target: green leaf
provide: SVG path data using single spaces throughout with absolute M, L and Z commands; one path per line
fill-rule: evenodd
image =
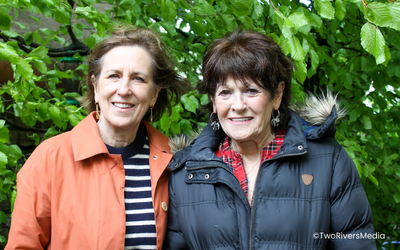
M 181 97 L 181 101 L 183 104 L 185 109 L 193 113 L 196 113 L 196 109 L 198 108 L 198 103 L 191 98 L 187 96 L 189 95 L 187 94 L 186 94 Z
M 194 8 L 196 14 L 205 15 L 214 15 L 215 13 L 213 6 L 208 3 L 209 2 L 204 1 L 202 2 L 201 2 L 195 7 L 199 7 L 198 8 Z
M 207 94 L 203 94 L 200 99 L 200 101 L 201 105 L 205 105 L 209 103 L 209 99 Z
M 88 36 L 90 37 L 88 37 L 86 42 L 88 47 L 92 49 L 96 44 L 102 40 L 97 33 L 93 33 Z
M 362 5 L 361 3 L 364 14 L 369 21 L 375 24 L 380 26 L 387 27 L 392 23 L 392 17 L 389 8 L 388 4 L 386 4 L 378 2 L 372 2 L 365 5 L 363 2 Z
M 232 31 L 238 27 L 238 25 L 237 24 L 234 16 L 229 14 L 224 14 L 223 13 L 222 18 L 224 21 L 227 27 L 228 32 L 229 31 Z
M 47 139 L 53 137 L 53 136 L 58 134 L 58 132 L 55 128 L 54 126 L 53 126 L 49 128 L 46 132 L 44 136 L 44 139 Z
M 304 26 L 310 24 L 308 20 L 304 14 L 299 12 L 293 12 L 288 18 L 294 25 L 297 28 L 295 29 L 299 29 Z
M 7 127 L 3 126 L 0 129 L 0 143 L 8 143 L 9 141 L 10 136 L 9 133 L 9 129 Z M 0 120 L 0 124 L 5 122 L 4 120 Z
M 65 25 L 69 25 L 70 24 L 71 12 L 63 8 L 64 9 L 61 9 L 57 8 L 54 15 L 53 16 L 54 20 L 61 24 Z
M 390 22 L 389 27 L 390 27 L 399 31 L 400 31 L 400 2 L 389 2 L 388 5 L 390 12 L 391 15 L 393 20 Z
M 378 181 L 373 175 L 369 174 L 368 177 L 368 179 L 370 179 L 376 187 L 379 187 L 379 182 Z
M 1 43 L 0 44 L 0 59 L 6 60 L 10 62 L 10 63 L 17 64 L 20 60 L 20 58 L 18 54 L 11 48 L 5 44 Z
M 400 203 L 400 190 L 397 188 L 396 187 L 394 194 L 394 196 L 393 197 L 396 203 Z
M 388 63 L 391 58 L 391 56 L 390 52 L 389 47 L 385 45 L 383 50 L 376 60 L 376 64 L 382 64 L 386 66 L 387 66 Z
M 42 73 L 46 73 L 47 71 L 47 65 L 41 60 L 34 59 L 33 62 L 35 67 Z
M 296 69 L 294 74 L 296 78 L 297 78 L 300 83 L 303 83 L 307 75 L 307 66 L 305 62 L 301 61 L 294 61 L 296 68 Z
M 12 30 L 4 30 L 6 31 L 2 31 L 1 33 L 9 37 L 14 38 L 18 37 L 19 35 L 18 33 Z
M 253 16 L 253 19 L 257 19 L 261 17 L 263 13 L 263 7 L 259 1 L 258 0 L 254 0 L 253 4 L 254 8 L 254 12 L 255 16 Z
M 369 117 L 365 115 L 363 115 L 363 119 L 364 127 L 365 129 L 370 130 L 372 127 L 371 121 Z
M 296 36 L 291 36 L 293 37 L 288 38 L 288 48 L 291 55 L 291 58 L 297 61 L 304 61 L 305 56 L 305 52 Z
M 253 27 L 254 26 L 253 21 L 250 17 L 246 16 L 241 16 L 237 18 L 241 21 L 242 25 L 243 23 L 244 28 L 249 29 Z
M 248 15 L 252 6 L 252 1 L 250 0 L 230 0 L 230 2 L 232 5 L 233 9 L 232 9 L 236 16 L 244 16 Z
M 171 22 L 174 20 L 177 14 L 176 8 L 175 4 L 171 1 L 169 0 L 163 1 L 165 0 L 161 1 L 161 12 L 163 17 L 167 20 Z
M 336 0 L 335 3 L 335 13 L 337 18 L 342 21 L 344 18 L 346 14 L 346 10 L 347 0 Z
M 3 152 L 0 152 L 0 169 L 4 168 L 6 166 L 7 162 L 8 162 L 7 157 Z
M 335 10 L 332 5 L 329 1 L 317 0 L 315 0 L 315 5 L 314 5 L 317 10 L 319 15 L 324 18 L 329 19 L 334 19 L 335 17 Z
M 33 76 L 33 71 L 32 67 L 26 60 L 20 59 L 19 63 L 17 65 L 17 72 L 27 81 L 28 81 L 32 80 Z
M 189 134 L 194 131 L 193 130 L 193 129 L 191 124 L 189 120 L 185 119 L 182 119 L 179 123 L 179 125 L 181 129 L 182 130 L 186 133 Z
M 370 23 L 366 22 L 361 29 L 361 44 L 364 49 L 371 54 L 377 59 L 378 59 L 383 50 L 385 45 L 385 41 L 383 36 L 379 29 L 375 26 Z
M 0 29 L 9 30 L 11 26 L 12 22 L 11 24 L 11 17 L 5 12 L 0 8 Z
M 49 115 L 50 117 L 57 126 L 61 128 L 63 123 L 62 123 L 60 110 L 59 108 L 55 106 L 51 106 L 48 110 L 49 110 Z
M 205 25 L 202 24 L 197 22 L 192 22 L 191 21 L 190 26 L 195 34 L 199 35 L 200 36 L 205 36 L 206 34 L 206 29 Z
M 10 145 L 9 147 L 8 145 L 6 149 L 3 149 L 6 154 L 7 154 L 8 158 L 8 164 L 12 166 L 16 166 L 18 164 L 18 160 L 23 156 L 21 149 L 16 145 Z
M 171 120 L 170 117 L 165 114 L 161 117 L 160 122 L 161 128 L 163 131 L 167 131 L 170 127 Z
M 177 122 L 179 121 L 181 117 L 180 115 L 183 110 L 182 106 L 179 102 L 178 104 L 173 107 L 172 106 L 172 111 L 171 118 L 173 122 Z
M 176 30 L 174 25 L 170 22 L 166 22 L 162 21 L 161 23 L 160 21 L 160 25 L 168 32 L 170 36 L 174 36 L 176 34 Z
M 47 56 L 48 51 L 49 49 L 43 46 L 41 46 L 37 48 L 32 51 L 28 54 L 28 57 L 36 57 L 38 59 L 42 59 Z
M 171 125 L 171 131 L 175 134 L 180 134 L 181 132 L 181 130 L 179 124 L 176 122 L 172 122 Z
M 285 18 L 283 24 L 282 26 L 281 24 L 282 29 L 282 33 L 284 36 L 285 37 L 289 39 L 291 37 L 297 33 L 297 31 L 294 27 L 294 24 L 289 20 L 291 19 Z
M 396 160 L 397 159 L 399 155 L 396 153 L 395 153 L 389 156 L 390 161 L 391 160 Z
M 311 67 L 316 70 L 319 64 L 319 57 L 317 53 L 313 50 L 310 50 L 311 63 Z

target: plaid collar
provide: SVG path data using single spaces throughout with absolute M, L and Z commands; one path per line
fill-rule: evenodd
M 242 188 L 247 197 L 248 187 L 248 181 L 244 167 L 243 162 L 241 155 L 232 149 L 229 144 L 229 137 L 227 136 L 220 144 L 218 151 L 216 152 L 217 156 L 221 158 L 225 162 L 231 166 L 235 175 L 239 181 Z M 286 134 L 286 130 L 284 129 L 280 131 L 275 135 L 272 141 L 262 149 L 261 154 L 260 165 L 265 161 L 275 156 L 279 150 L 283 143 Z

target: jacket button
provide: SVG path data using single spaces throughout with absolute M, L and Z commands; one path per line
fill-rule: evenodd
M 302 144 L 301 146 L 300 144 L 298 147 L 298 150 L 302 150 L 303 148 Z
M 159 158 L 157 156 L 153 156 L 153 159 L 156 160 Z
M 193 174 L 189 174 L 188 177 L 189 180 L 193 178 Z
M 209 174 L 205 174 L 204 179 L 207 180 L 211 177 L 210 176 Z
M 165 210 L 165 213 L 168 209 L 168 207 L 165 201 L 162 202 L 162 208 L 164 212 Z

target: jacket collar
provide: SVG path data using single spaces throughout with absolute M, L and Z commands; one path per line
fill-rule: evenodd
M 73 152 L 75 161 L 79 161 L 87 159 L 96 155 L 103 154 L 109 154 L 107 148 L 101 138 L 97 125 L 96 114 L 95 112 L 92 112 L 71 130 L 71 139 Z M 157 151 L 165 153 L 170 154 L 170 149 L 168 146 L 168 138 L 152 126 L 152 125 L 145 121 L 141 122 L 145 125 L 149 138 L 149 143 L 151 144 L 151 148 L 157 149 Z
M 74 157 L 76 161 L 81 161 L 96 155 L 105 153 L 108 154 L 108 151 L 105 145 L 100 136 L 97 124 L 96 117 L 95 119 L 96 113 L 92 112 L 73 128 L 71 132 L 71 140 Z

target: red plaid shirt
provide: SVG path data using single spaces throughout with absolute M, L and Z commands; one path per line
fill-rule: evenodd
M 229 137 L 227 136 L 224 141 L 220 143 L 219 149 L 216 153 L 217 156 L 223 159 L 223 161 L 231 166 L 235 175 L 239 181 L 247 197 L 248 187 L 248 181 L 244 167 L 243 162 L 241 155 L 232 149 L 229 144 Z M 267 146 L 262 149 L 261 154 L 260 165 L 265 161 L 275 156 L 279 150 L 282 145 L 284 138 L 286 134 L 286 130 L 281 130 Z

